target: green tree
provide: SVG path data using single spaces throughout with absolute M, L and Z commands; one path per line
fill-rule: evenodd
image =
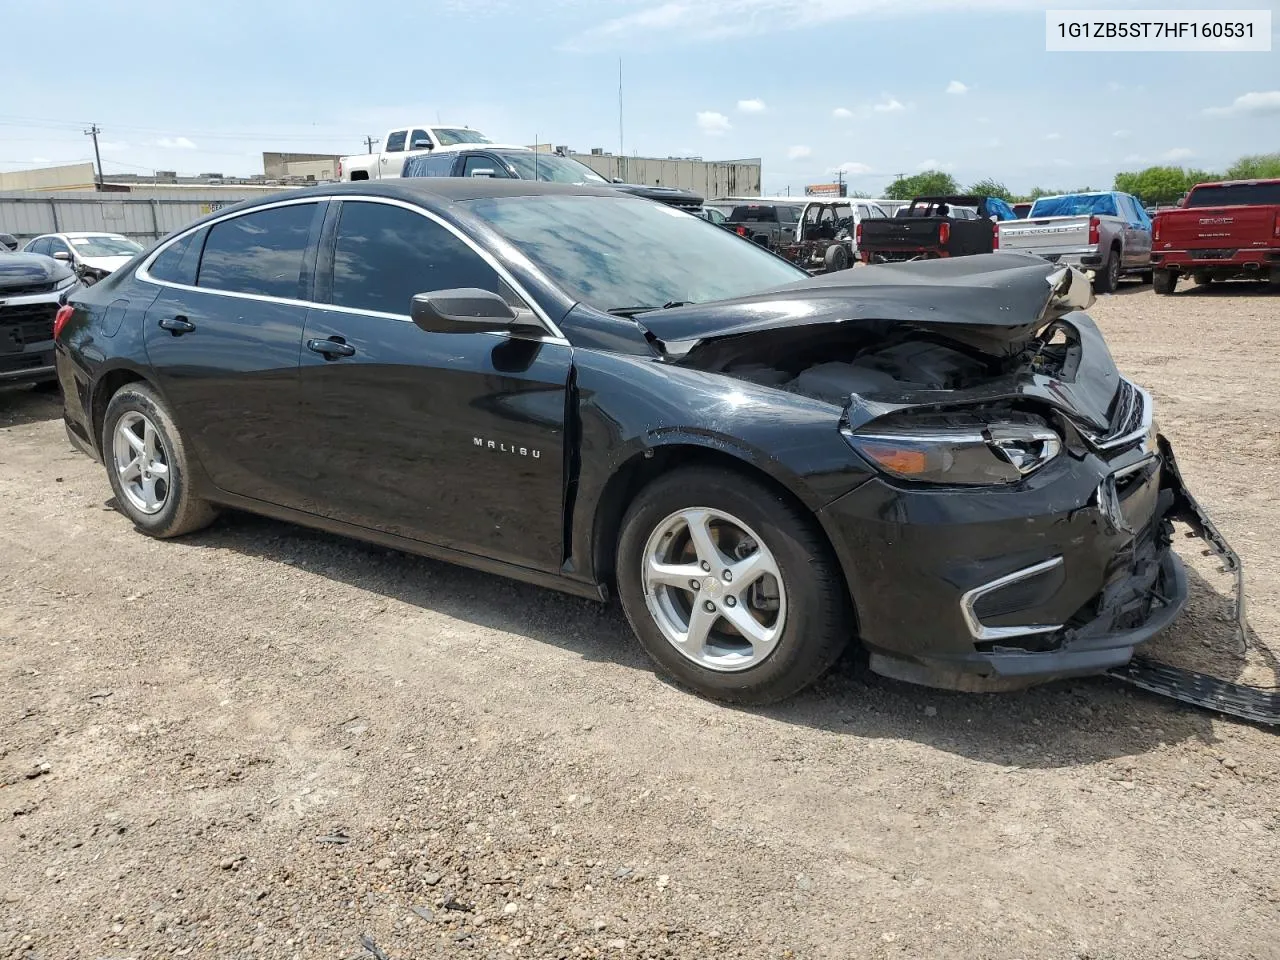
M 1226 179 L 1269 179 L 1280 178 L 1280 151 L 1266 154 L 1248 155 L 1239 158 L 1226 172 Z
M 957 183 L 951 175 L 942 171 L 930 170 L 911 176 L 900 176 L 887 187 L 884 194 L 885 199 L 908 200 L 921 196 L 952 195 L 960 193 Z
M 1114 189 L 1133 194 L 1146 203 L 1169 203 L 1175 201 L 1185 193 L 1188 188 L 1188 172 L 1181 167 L 1171 166 L 1154 166 L 1132 173 L 1121 173 L 1116 175 Z
M 971 184 L 968 189 L 968 193 L 978 196 L 995 197 L 1011 202 L 1015 200 L 1015 195 L 1005 184 L 992 178 L 988 177 Z

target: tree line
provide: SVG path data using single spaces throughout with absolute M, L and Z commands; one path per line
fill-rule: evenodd
M 1175 202 L 1197 183 L 1217 181 L 1280 178 L 1280 152 L 1243 156 L 1223 172 L 1214 172 L 1177 166 L 1154 166 L 1135 172 L 1118 172 L 1110 189 L 1132 194 L 1147 204 L 1162 204 Z M 1042 196 L 1089 192 L 1098 189 L 1088 186 L 1060 189 L 1048 189 L 1036 186 L 1026 195 L 1017 194 L 995 178 L 983 178 L 963 189 L 951 175 L 943 171 L 929 170 L 915 175 L 898 177 L 882 193 L 886 199 L 909 200 L 918 196 L 967 194 L 1002 198 L 1009 203 L 1032 201 Z

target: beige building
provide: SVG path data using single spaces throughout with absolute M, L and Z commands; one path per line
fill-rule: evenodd
M 615 155 L 596 147 L 587 153 L 579 153 L 566 147 L 539 143 L 535 148 L 540 152 L 557 152 L 586 164 L 606 179 L 617 179 L 624 182 L 689 189 L 707 199 L 730 196 L 759 196 L 761 192 L 761 158 L 733 160 L 708 161 L 699 157 L 679 158 L 674 157 L 662 158 Z
M 75 164 L 55 166 L 8 172 L 0 172 L 0 191 L 54 191 L 94 189 L 96 180 L 93 163 L 88 162 Z

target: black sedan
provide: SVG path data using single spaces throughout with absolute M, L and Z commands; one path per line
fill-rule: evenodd
M 615 590 L 642 645 L 665 671 L 706 696 L 757 704 L 790 695 L 818 678 L 856 637 L 869 651 L 873 670 L 913 681 L 975 690 L 1111 668 L 1174 618 L 1186 599 L 1185 575 L 1169 548 L 1173 518 L 1213 531 L 1180 481 L 1168 444 L 1155 433 L 1149 396 L 1120 374 L 1088 315 L 1089 282 L 1071 269 L 1013 253 L 809 276 L 765 250 L 678 210 L 606 189 L 511 180 L 427 178 L 325 186 L 248 202 L 183 229 L 76 298 L 57 318 L 56 355 L 70 437 L 104 464 L 120 510 L 145 534 L 169 538 L 202 528 L 224 504 L 604 600 Z

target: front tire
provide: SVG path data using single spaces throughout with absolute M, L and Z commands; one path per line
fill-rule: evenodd
M 835 272 L 849 268 L 849 257 L 846 248 L 840 244 L 833 244 L 826 249 L 824 256 L 824 264 L 827 272 Z
M 190 493 L 190 461 L 180 434 L 162 399 L 148 384 L 136 382 L 123 386 L 109 401 L 103 422 L 102 443 L 103 459 L 119 509 L 143 532 L 158 538 L 176 537 L 206 527 L 216 516 L 214 507 Z
M 837 660 L 853 634 L 853 613 L 840 569 L 813 516 L 784 495 L 751 478 L 723 469 L 701 467 L 678 470 L 653 482 L 638 494 L 623 519 L 616 564 L 618 589 L 623 608 L 639 642 L 664 673 L 705 697 L 726 702 L 759 705 L 787 698 L 815 681 Z

